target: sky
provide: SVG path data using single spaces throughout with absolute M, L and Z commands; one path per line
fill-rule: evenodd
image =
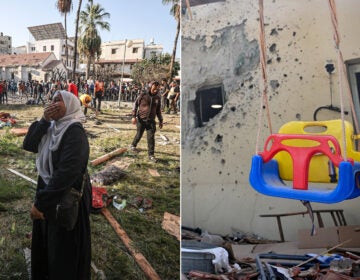
M 110 24 L 110 31 L 103 30 L 99 30 L 102 42 L 115 41 L 129 39 L 144 39 L 145 45 L 149 44 L 151 39 L 154 38 L 154 43 L 163 45 L 164 49 L 164 53 L 172 53 L 173 46 L 176 32 L 176 20 L 170 13 L 171 5 L 163 5 L 161 0 L 93 0 L 94 4 L 98 3 L 103 7 L 106 12 L 110 13 L 110 18 L 106 19 Z M 57 0 L 11 0 L 4 3 L 1 15 L 0 30 L 4 35 L 12 37 L 12 47 L 24 46 L 32 37 L 27 27 L 60 22 L 64 25 L 64 17 L 60 15 L 56 6 Z M 73 0 L 73 9 L 67 17 L 67 32 L 69 37 L 75 36 L 75 26 L 76 12 L 78 5 L 78 0 Z M 176 57 L 180 57 L 180 35 L 178 44 Z M 86 5 L 88 0 L 82 0 L 82 10 Z

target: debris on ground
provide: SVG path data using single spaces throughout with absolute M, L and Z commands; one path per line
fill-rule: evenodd
M 126 206 L 126 199 L 121 199 L 116 196 L 114 196 L 112 200 L 112 203 L 114 207 L 118 210 L 123 210 Z
M 164 215 L 162 224 L 162 228 L 170 234 L 174 236 L 179 240 L 180 240 L 180 217 L 167 212 L 164 212 Z
M 142 211 L 148 209 L 152 208 L 153 204 L 153 203 L 152 199 L 148 198 L 145 198 L 141 196 L 137 196 L 129 199 L 129 204 L 136 208 L 137 208 Z
M 162 134 L 160 134 L 160 136 L 164 141 L 168 142 L 169 140 L 170 139 L 166 136 Z
M 318 251 L 322 248 L 317 248 L 316 253 L 310 251 L 307 253 L 299 253 L 310 249 L 297 249 L 297 242 L 277 242 L 263 239 L 252 234 L 246 234 L 238 232 L 232 236 L 223 237 L 219 235 L 209 233 L 205 230 L 198 228 L 195 229 L 182 226 L 181 263 L 182 279 L 190 279 L 194 280 L 209 279 L 226 279 L 230 280 L 247 279 L 294 279 L 299 280 L 303 279 L 326 280 L 359 279 L 360 273 L 360 251 L 356 249 L 340 248 L 346 244 L 343 242 L 324 251 Z M 250 242 L 258 239 L 260 243 L 254 244 Z M 285 253 L 280 253 L 280 249 L 285 249 Z M 288 253 L 292 250 L 297 253 Z
M 114 157 L 122 154 L 127 151 L 127 148 L 119 148 L 115 150 L 100 157 L 91 161 L 92 166 L 95 166 L 100 164 L 104 162 L 109 160 Z
M 92 260 L 91 262 L 91 266 L 94 271 L 97 278 L 96 279 L 102 280 L 106 280 L 106 277 L 104 272 L 96 267 L 94 262 Z
M 21 137 L 19 136 L 24 136 L 26 135 L 28 131 L 28 127 L 23 127 L 21 128 L 12 128 L 10 129 L 10 133 L 16 136 Z
M 91 181 L 98 185 L 100 185 L 104 186 L 109 185 L 125 177 L 126 176 L 126 172 L 115 165 L 111 164 L 100 171 L 91 175 Z
M 15 124 L 16 124 L 16 122 L 15 118 L 14 118 L 8 113 L 4 112 L 0 112 L 0 128 L 5 127 L 5 126 L 10 127 Z
M 160 177 L 160 175 L 157 170 L 153 169 L 150 169 L 149 167 L 148 171 L 151 176 L 156 177 Z
M 102 213 L 109 222 L 127 249 L 131 254 L 136 262 L 143 271 L 148 278 L 151 279 L 155 280 L 159 280 L 161 279 L 153 268 L 143 255 L 134 248 L 131 240 L 127 234 L 122 228 L 118 222 L 116 221 L 107 208 L 103 208 L 101 213 Z

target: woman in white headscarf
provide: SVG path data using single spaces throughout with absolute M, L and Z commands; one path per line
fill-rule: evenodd
M 84 118 L 81 108 L 79 99 L 71 93 L 64 91 L 59 91 L 54 94 L 51 104 L 45 108 L 42 118 L 31 125 L 23 143 L 23 148 L 28 151 L 37 153 L 36 164 L 39 175 L 34 204 L 31 209 L 30 214 L 33 221 L 31 266 L 32 280 L 43 279 L 90 279 L 91 248 L 89 215 L 91 203 L 91 187 L 89 177 L 87 173 L 87 166 L 89 155 L 89 146 L 87 136 L 81 123 Z M 58 221 L 57 210 L 63 197 L 71 189 L 75 189 L 80 195 L 82 190 L 76 222 L 73 228 L 66 228 Z

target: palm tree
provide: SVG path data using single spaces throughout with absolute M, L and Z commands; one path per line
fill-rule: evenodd
M 87 4 L 85 10 L 81 11 L 80 16 L 80 24 L 81 36 L 79 44 L 79 48 L 81 51 L 87 58 L 87 70 L 86 77 L 89 78 L 90 63 L 95 61 L 95 57 L 99 57 L 101 53 L 101 37 L 99 36 L 98 27 L 103 30 L 110 31 L 110 24 L 103 19 L 109 18 L 110 14 L 106 12 L 98 3 L 93 5 L 91 0 L 91 5 Z
M 178 38 L 180 33 L 180 5 L 179 0 L 162 0 L 162 2 L 164 5 L 171 4 L 172 6 L 170 10 L 170 14 L 174 16 L 175 20 L 177 21 L 177 25 L 175 38 L 174 43 L 172 55 L 172 60 L 171 58 L 169 73 L 171 79 L 174 75 L 174 67 L 176 54 Z
M 58 0 L 56 4 L 59 11 L 64 17 L 65 33 L 65 45 L 66 63 L 66 68 L 68 65 L 68 56 L 67 33 L 67 22 L 66 18 L 67 14 L 71 11 L 72 7 L 72 0 Z
M 72 79 L 75 81 L 75 77 L 76 73 L 75 74 L 76 69 L 77 51 L 78 35 L 79 21 L 80 17 L 80 13 L 82 2 L 82 0 L 79 0 L 77 12 L 76 19 L 75 35 L 74 46 L 73 63 L 73 75 Z

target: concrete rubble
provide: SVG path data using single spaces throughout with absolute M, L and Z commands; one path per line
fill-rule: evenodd
M 345 242 L 331 248 L 319 248 L 299 249 L 298 241 L 282 242 L 264 239 L 257 235 L 238 232 L 226 237 L 215 234 L 211 234 L 198 228 L 192 228 L 182 227 L 181 264 L 182 280 L 187 279 L 223 279 L 233 280 L 244 279 L 314 279 L 318 280 L 331 279 L 357 279 L 360 275 L 360 248 L 345 248 Z

